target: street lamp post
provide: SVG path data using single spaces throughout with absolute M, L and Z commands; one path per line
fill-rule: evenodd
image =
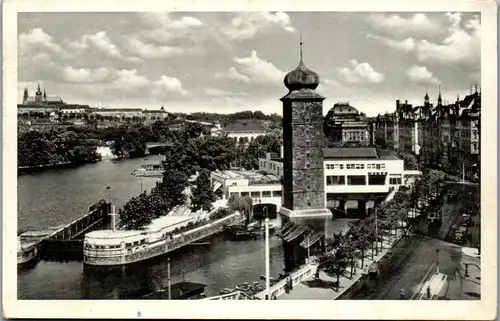
M 437 267 L 437 274 L 439 274 L 439 249 L 436 249 L 436 253 Z
M 168 262 L 167 265 L 168 281 L 168 299 L 171 300 L 171 283 L 170 266 L 170 259 L 168 256 L 167 261 Z
M 374 211 L 375 219 L 375 239 L 376 237 L 375 243 L 375 247 L 376 253 L 378 256 L 378 222 L 377 213 L 377 209 L 376 207 Z
M 268 210 L 267 205 L 265 208 L 264 206 L 265 220 L 265 271 L 266 277 L 265 281 L 266 289 L 266 300 L 270 300 L 270 262 L 269 233 L 269 223 Z

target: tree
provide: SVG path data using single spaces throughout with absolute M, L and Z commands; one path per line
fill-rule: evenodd
M 356 240 L 356 246 L 361 252 L 361 265 L 363 268 L 364 264 L 365 252 L 366 248 L 370 247 L 373 243 L 374 234 L 372 229 L 368 225 L 364 223 L 360 223 L 360 224 L 353 226 L 349 231 L 348 235 L 352 235 L 352 238 Z
M 205 211 L 209 211 L 213 208 L 212 203 L 216 200 L 216 196 L 211 184 L 209 170 L 203 169 L 200 173 L 195 182 L 195 186 L 192 190 L 192 210 L 195 211 L 201 209 Z
M 147 192 L 143 192 L 137 196 L 130 199 L 119 211 L 120 219 L 123 225 L 126 230 L 136 230 L 141 229 L 150 224 L 154 216 L 154 215 L 149 204 L 151 199 Z
M 335 275 L 337 279 L 336 283 L 337 293 L 339 290 L 339 280 L 340 276 L 345 270 L 347 265 L 346 261 L 345 252 L 336 250 L 338 251 L 331 252 L 333 251 L 328 251 L 319 255 L 316 260 L 318 264 L 317 271 L 323 270 L 326 274 L 327 273 Z
M 154 192 L 164 197 L 172 207 L 184 204 L 186 200 L 186 196 L 184 193 L 185 188 L 189 186 L 188 178 L 186 174 L 180 170 L 174 169 L 168 169 L 164 171 L 162 182 L 158 186 L 158 189 Z
M 228 201 L 228 205 L 229 209 L 233 212 L 237 211 L 245 215 L 246 219 L 246 224 L 249 224 L 253 208 L 253 203 L 252 199 L 248 196 L 235 195 L 231 195 Z

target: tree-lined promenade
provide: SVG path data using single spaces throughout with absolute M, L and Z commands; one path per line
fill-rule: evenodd
M 378 255 L 382 248 L 382 243 L 385 236 L 389 241 L 394 237 L 397 230 L 403 230 L 403 235 L 407 235 L 410 224 L 408 217 L 410 212 L 418 212 L 422 215 L 426 215 L 429 211 L 434 211 L 442 200 L 439 196 L 443 182 L 449 178 L 445 173 L 433 170 L 425 170 L 421 177 L 409 188 L 403 186 L 395 193 L 393 198 L 384 204 L 375 207 L 367 218 L 352 226 L 347 233 L 334 235 L 332 239 L 327 240 L 325 252 L 319 254 L 315 259 L 318 265 L 316 276 L 318 277 L 321 270 L 337 277 L 336 283 L 338 292 L 339 280 L 349 266 L 349 274 L 352 279 L 356 261 L 359 254 L 361 255 L 361 266 L 364 266 L 366 250 L 370 249 L 371 256 Z

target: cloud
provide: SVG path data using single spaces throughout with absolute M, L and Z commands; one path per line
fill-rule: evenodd
M 243 92 L 235 92 L 218 89 L 209 87 L 204 90 L 205 94 L 215 97 L 227 97 L 231 96 L 236 97 L 248 96 L 250 94 Z
M 422 66 L 414 65 L 405 72 L 405 73 L 409 79 L 413 82 L 420 83 L 428 83 L 439 84 L 440 82 L 437 78 L 433 76 L 433 73 L 428 70 L 425 66 Z
M 166 76 L 167 75 L 162 75 L 159 79 L 153 82 L 153 94 L 157 96 L 164 96 L 170 94 L 178 94 L 184 96 L 189 93 L 183 89 L 181 82 L 178 78 Z
M 409 37 L 403 40 L 396 40 L 389 38 L 371 34 L 368 34 L 366 37 L 370 39 L 373 39 L 381 41 L 384 44 L 394 49 L 409 53 L 416 49 L 416 40 L 411 37 Z
M 352 67 L 353 68 L 345 67 L 340 69 L 339 72 L 340 76 L 346 81 L 350 83 L 379 83 L 383 81 L 384 77 L 381 73 L 377 72 L 371 67 L 369 63 L 365 62 L 359 63 L 357 60 L 353 59 L 349 61 Z
M 294 32 L 297 30 L 292 26 L 290 16 L 283 12 L 278 12 L 274 13 L 268 12 L 243 12 L 245 13 L 240 13 L 232 19 L 230 24 L 222 28 L 221 31 L 229 40 L 240 41 L 254 38 L 259 32 L 264 33 L 273 28 L 278 27 L 288 32 Z
M 120 51 L 107 35 L 105 31 L 100 31 L 95 34 L 91 35 L 83 35 L 80 40 L 71 42 L 69 45 L 71 47 L 78 50 L 82 50 L 90 48 L 95 48 L 99 50 L 108 56 L 112 57 L 123 58 Z
M 110 78 L 111 78 L 111 72 L 107 69 L 103 67 L 98 69 L 92 69 L 84 68 L 76 69 L 72 67 L 68 66 L 68 67 L 63 68 L 61 73 L 63 81 L 70 83 L 80 84 L 83 83 L 96 83 L 103 82 Z
M 462 17 L 461 13 L 447 13 L 446 16 L 449 25 L 447 30 L 447 34 L 441 42 L 437 42 L 426 39 L 415 39 L 411 37 L 401 40 L 394 39 L 375 35 L 367 35 L 368 38 L 375 39 L 392 48 L 408 53 L 414 54 L 420 62 L 425 62 L 433 64 L 460 64 L 479 67 L 481 57 L 480 48 L 480 36 L 481 28 L 479 16 L 475 15 L 472 19 L 467 20 L 462 27 Z
M 169 57 L 182 55 L 187 52 L 182 48 L 165 45 L 161 46 L 145 43 L 140 40 L 136 38 L 130 38 L 127 43 L 129 49 L 132 53 L 137 55 L 142 58 L 147 59 L 153 59 Z
M 449 28 L 449 35 L 440 43 L 436 43 L 426 40 L 421 40 L 417 46 L 417 56 L 420 61 L 428 61 L 432 63 L 442 63 L 447 64 L 458 63 L 462 63 L 470 65 L 479 65 L 481 57 L 480 48 L 480 40 L 481 28 L 479 16 L 475 16 L 471 19 L 465 22 L 464 27 L 461 27 L 461 13 L 456 13 L 452 14 L 448 12 L 447 16 L 451 24 Z
M 35 51 L 43 50 L 44 49 L 57 54 L 63 53 L 63 50 L 60 45 L 54 43 L 53 38 L 42 30 L 41 28 L 36 28 L 27 33 L 21 33 L 19 36 L 19 42 L 18 46 L 19 50 L 19 56 L 28 56 L 33 54 L 34 49 L 38 49 Z
M 383 31 L 389 32 L 392 34 L 409 34 L 427 32 L 437 29 L 439 25 L 431 22 L 426 15 L 421 13 L 417 13 L 407 19 L 397 14 L 385 14 L 377 13 L 370 15 L 369 19 L 369 23 L 376 29 Z
M 230 68 L 228 75 L 234 79 L 239 79 L 242 81 L 256 83 L 277 83 L 284 78 L 285 72 L 279 69 L 269 62 L 261 59 L 257 56 L 257 52 L 253 49 L 249 57 L 238 58 L 238 57 L 233 58 L 233 61 L 237 63 L 239 71 L 234 67 Z
M 220 73 L 216 73 L 215 76 L 217 78 L 226 78 L 232 80 L 234 80 L 241 83 L 250 83 L 250 81 L 251 81 L 249 77 L 238 72 L 234 66 L 232 67 L 231 67 L 225 72 Z

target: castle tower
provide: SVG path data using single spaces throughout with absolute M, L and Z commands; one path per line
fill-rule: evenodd
M 424 105 L 427 106 L 428 106 L 430 102 L 429 99 L 427 88 L 427 84 L 426 86 L 426 93 L 424 99 Z
M 43 103 L 43 99 L 42 94 L 40 87 L 40 85 L 38 82 L 38 88 L 36 93 L 35 100 L 36 104 L 41 104 Z
M 439 106 L 443 105 L 442 104 L 441 89 L 441 85 L 439 85 L 439 94 L 437 104 Z
M 284 153 L 283 157 L 284 169 L 283 177 L 284 181 L 284 202 L 280 212 L 284 215 L 290 217 L 318 217 L 331 216 L 331 212 L 325 207 L 323 156 L 324 141 L 323 124 L 323 102 L 325 98 L 315 91 L 319 83 L 319 77 L 317 73 L 305 67 L 302 56 L 302 42 L 300 42 L 300 58 L 299 65 L 285 76 L 284 83 L 290 92 L 281 99 L 283 106 L 283 137 Z
M 27 87 L 25 87 L 23 97 L 23 104 L 27 104 L 27 103 L 29 96 Z

